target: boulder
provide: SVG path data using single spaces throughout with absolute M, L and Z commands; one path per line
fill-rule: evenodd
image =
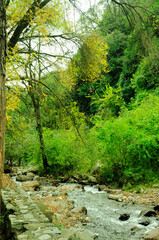
M 155 211 L 151 210 L 149 211 L 144 214 L 144 216 L 149 217 L 155 217 L 157 215 Z
M 145 240 L 159 240 L 159 227 L 157 228 L 156 228 L 148 232 L 144 237 Z
M 96 178 L 92 176 L 89 176 L 88 181 L 90 183 L 96 184 L 97 182 Z
M 37 181 L 28 181 L 24 183 L 22 183 L 22 187 L 26 190 L 35 190 L 38 186 L 39 188 L 39 182 Z
M 29 179 L 33 179 L 36 175 L 34 173 L 30 172 L 29 173 L 28 171 L 27 176 Z
M 60 178 L 60 179 L 62 183 L 66 183 L 69 179 L 69 176 L 66 175 Z
M 16 181 L 22 181 L 20 182 L 28 181 L 30 179 L 25 175 L 19 175 L 16 177 Z
M 123 195 L 121 194 L 116 195 L 110 194 L 108 195 L 108 199 L 110 199 L 115 200 L 121 202 L 122 200 Z
M 148 226 L 150 224 L 150 220 L 144 219 L 140 221 L 139 224 L 144 226 Z
M 48 218 L 51 223 L 54 217 L 54 214 L 50 211 L 46 205 L 40 202 L 36 202 L 37 207 L 38 207 L 43 214 Z
M 111 194 L 121 194 L 122 192 L 122 190 L 120 189 L 107 189 L 107 192 Z
M 154 207 L 155 212 L 156 211 L 159 211 L 159 205 L 158 205 Z
M 4 168 L 4 173 L 12 173 L 13 169 L 13 167 L 9 165 L 5 165 Z
M 107 187 L 104 185 L 99 185 L 98 188 L 99 191 L 108 191 L 108 187 Z
M 127 221 L 130 217 L 130 215 L 128 214 L 121 214 L 119 218 L 119 220 L 123 221 Z
M 38 164 L 37 166 L 34 166 L 29 169 L 29 172 L 31 172 L 35 174 L 38 174 L 39 168 Z

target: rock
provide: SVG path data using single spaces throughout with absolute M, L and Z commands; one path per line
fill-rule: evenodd
M 82 213 L 86 215 L 87 215 L 87 210 L 84 206 L 80 206 L 78 207 L 74 209 L 73 208 L 73 212 L 78 213 Z
M 12 204 L 8 203 L 6 206 L 7 210 L 7 214 L 13 214 L 15 212 L 15 208 Z
M 121 194 L 117 195 L 109 194 L 108 197 L 110 199 L 118 201 L 122 201 L 122 199 L 123 195 Z
M 73 233 L 68 239 L 69 240 L 94 240 L 98 237 L 97 234 L 92 233 L 88 231 L 77 231 Z
M 37 239 L 40 240 L 46 240 L 51 239 L 51 236 L 47 234 L 41 236 Z
M 130 217 L 130 215 L 128 214 L 122 214 L 121 216 L 120 214 L 119 220 L 124 221 L 128 220 Z
M 5 165 L 4 168 L 4 173 L 12 173 L 13 169 L 13 167 L 9 165 Z
M 97 182 L 95 177 L 91 176 L 89 176 L 88 181 L 90 183 L 96 184 Z
M 150 221 L 148 220 L 143 220 L 138 223 L 144 226 L 148 226 L 150 223 Z
M 37 181 L 27 181 L 29 182 L 22 183 L 22 187 L 26 190 L 35 190 L 38 186 L 39 188 L 39 182 Z
M 158 205 L 154 207 L 155 212 L 156 211 L 159 211 L 159 205 Z
M 155 217 L 157 215 L 155 211 L 151 210 L 149 211 L 144 214 L 144 216 L 149 217 Z
M 60 186 L 58 189 L 58 191 L 74 191 L 76 187 L 75 186 L 67 185 L 62 185 L 64 186 Z
M 35 181 L 40 181 L 40 177 L 37 175 L 35 175 L 33 179 Z
M 147 233 L 144 237 L 145 240 L 159 240 L 159 227 L 157 228 L 156 228 Z
M 28 171 L 27 176 L 29 179 L 33 179 L 35 176 L 35 174 L 31 172 L 29 172 Z
M 121 194 L 122 192 L 122 190 L 120 189 L 107 189 L 107 192 L 111 194 Z
M 66 181 L 69 183 L 77 183 L 77 180 L 73 178 L 70 178 Z
M 56 234 L 61 234 L 61 232 L 57 227 L 53 227 L 53 228 L 43 231 L 44 233 L 49 234 L 55 235 Z
M 37 166 L 35 166 L 31 167 L 28 171 L 34 173 L 34 174 L 38 174 L 39 168 L 38 164 Z
M 22 181 L 20 182 L 28 181 L 30 179 L 25 175 L 19 175 L 16 177 L 16 181 Z
M 38 202 L 36 202 L 37 207 L 38 207 L 43 214 L 48 218 L 50 222 L 52 222 L 54 215 L 55 214 L 51 213 L 47 206 L 45 204 Z
M 99 191 L 108 191 L 108 188 L 104 185 L 99 185 L 98 188 Z
M 60 177 L 62 178 L 60 179 L 62 183 L 66 183 L 69 179 L 69 176 L 65 175 L 67 176 Z
M 81 183 L 79 184 L 84 185 L 88 185 L 88 181 L 87 180 L 83 180 L 79 182 Z

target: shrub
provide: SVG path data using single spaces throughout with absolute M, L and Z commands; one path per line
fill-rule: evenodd
M 91 131 L 96 137 L 96 141 L 98 150 L 100 154 L 98 156 L 101 160 L 103 164 L 100 175 L 102 181 L 112 182 L 114 181 L 124 184 L 130 180 L 135 183 L 139 183 L 139 182 L 149 178 L 147 173 L 150 172 L 157 172 L 159 168 L 159 130 L 158 126 L 159 120 L 159 97 L 154 94 L 150 94 L 149 96 L 142 100 L 139 106 L 134 109 L 130 111 L 125 111 L 121 116 L 116 119 L 112 121 L 106 121 L 106 122 L 98 120 L 95 126 Z

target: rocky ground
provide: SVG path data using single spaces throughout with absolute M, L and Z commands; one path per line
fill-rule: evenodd
M 64 228 L 67 229 L 72 228 L 70 227 L 76 228 L 80 225 L 84 225 L 88 223 L 89 219 L 87 215 L 87 210 L 83 207 L 74 208 L 74 203 L 68 200 L 67 195 L 67 191 L 73 191 L 77 188 L 81 188 L 83 191 L 83 185 L 79 186 L 66 186 L 68 185 L 61 186 L 58 185 L 62 182 L 78 182 L 78 177 L 72 177 L 70 180 L 68 177 L 60 179 L 54 179 L 52 176 L 40 177 L 36 175 L 37 171 L 30 171 L 20 171 L 16 177 L 18 181 L 22 183 L 21 185 L 24 190 L 30 193 L 32 198 L 34 198 L 42 212 L 46 215 L 47 209 L 53 214 L 47 216 L 51 221 L 55 225 L 60 229 Z M 159 203 L 159 184 L 155 184 L 150 188 L 143 186 L 135 190 L 125 191 L 120 190 L 122 189 L 114 189 L 110 187 L 103 185 L 98 185 L 99 191 L 108 191 L 108 198 L 121 202 L 128 203 L 138 204 L 152 206 L 157 206 Z M 3 186 L 6 187 L 14 188 L 15 184 L 12 178 L 8 174 L 4 174 L 3 182 Z M 96 184 L 94 177 L 89 177 L 89 179 L 83 179 L 81 183 L 84 184 Z M 42 193 L 41 197 L 37 195 L 39 188 Z M 159 232 L 157 229 L 158 238 L 144 238 L 147 239 L 159 239 Z M 50 190 L 50 186 L 51 188 L 52 194 L 47 194 Z M 91 238 L 95 240 L 95 236 Z M 12 173 L 11 176 L 15 176 Z M 157 216 L 159 220 L 159 215 L 157 215 Z M 47 208 L 46 210 L 45 205 Z

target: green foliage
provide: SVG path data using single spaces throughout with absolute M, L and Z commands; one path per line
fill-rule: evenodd
M 134 87 L 137 92 L 144 90 L 148 90 L 157 88 L 159 85 L 159 57 L 153 56 L 154 57 L 149 56 L 151 57 L 145 57 L 141 62 L 138 68 L 133 77 L 133 80 L 132 80 Z
M 49 161 L 50 169 L 50 173 L 52 173 L 58 176 L 59 175 L 71 172 L 80 170 L 84 167 L 87 172 L 91 166 L 90 165 L 89 154 L 87 151 L 87 149 L 78 137 L 77 137 L 74 129 L 64 130 L 55 130 L 53 131 L 45 128 L 44 135 L 46 147 L 46 155 Z
M 138 183 L 143 180 L 148 179 L 148 171 L 157 172 L 159 167 L 159 160 L 158 156 L 159 148 L 159 130 L 158 126 L 159 120 L 159 97 L 151 94 L 148 98 L 144 99 L 139 106 L 132 110 L 124 112 L 121 116 L 116 119 L 107 122 L 101 121 L 96 122 L 96 126 L 92 130 L 97 137 L 98 141 L 98 150 L 100 153 L 100 158 L 103 164 L 103 168 L 101 170 L 101 180 L 111 182 L 115 181 L 123 184 L 130 180 L 134 183 Z
M 125 185 L 127 189 L 142 182 L 153 181 L 157 176 L 159 168 L 159 104 L 158 85 L 159 81 L 158 34 L 158 1 L 139 0 L 135 2 L 142 8 L 136 8 L 142 19 L 142 24 L 139 15 L 132 16 L 136 11 L 129 12 L 134 27 L 130 28 L 125 15 L 118 5 L 110 4 L 105 5 L 105 11 L 96 31 L 85 34 L 84 40 L 69 64 L 68 69 L 54 71 L 41 78 L 42 86 L 36 81 L 29 86 L 26 84 L 24 89 L 16 85 L 7 91 L 7 101 L 6 154 L 6 160 L 10 159 L 13 163 L 22 164 L 35 163 L 39 165 L 39 170 L 43 173 L 42 157 L 31 98 L 28 93 L 32 93 L 39 102 L 40 121 L 44 140 L 44 152 L 48 160 L 50 173 L 59 177 L 65 174 L 71 174 L 75 172 L 90 174 L 99 162 L 100 166 L 97 176 L 100 182 L 114 184 L 121 186 Z M 20 79 L 19 72 L 22 73 L 26 63 L 25 71 L 28 63 L 17 53 L 8 64 L 8 79 Z M 44 37 L 50 32 L 49 26 L 55 26 L 54 22 L 48 26 L 48 14 L 50 14 L 50 20 L 56 16 L 60 20 L 60 15 L 53 16 L 52 9 L 40 12 L 40 17 L 44 14 L 45 18 L 35 17 L 35 27 Z M 15 25 L 25 13 L 18 7 L 13 15 L 11 10 L 8 11 L 11 15 L 11 25 Z M 35 65 L 34 60 L 31 69 L 33 77 L 37 75 L 36 68 L 44 64 Z M 52 43 L 49 39 L 50 46 L 54 45 L 57 39 L 55 38 Z M 38 58 L 34 53 L 30 60 Z M 22 6 L 22 2 L 17 1 L 17 6 Z M 150 11 L 146 13 L 143 9 L 147 7 Z M 62 10 L 60 6 L 54 13 Z M 62 24 L 57 20 L 58 25 Z M 44 30 L 45 22 L 47 26 Z M 45 41 L 41 43 L 45 45 Z M 49 62 L 49 66 L 53 65 Z

